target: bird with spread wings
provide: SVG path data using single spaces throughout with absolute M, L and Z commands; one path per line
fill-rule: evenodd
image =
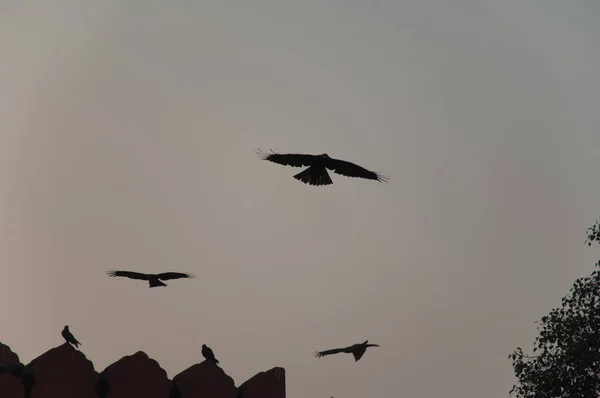
M 130 271 L 108 271 L 107 274 L 111 277 L 126 277 L 131 279 L 144 280 L 148 281 L 150 288 L 154 287 L 167 286 L 166 284 L 161 281 L 184 278 L 195 278 L 195 275 L 187 273 L 171 272 L 166 272 L 158 274 L 147 274 Z
M 326 153 L 320 155 L 302 154 L 280 154 L 272 151 L 268 154 L 258 150 L 257 153 L 263 160 L 267 160 L 279 164 L 294 167 L 303 167 L 308 166 L 307 169 L 293 176 L 296 179 L 306 184 L 317 186 L 331 185 L 333 182 L 328 174 L 327 169 L 344 176 L 374 180 L 381 182 L 387 182 L 389 177 L 384 176 L 379 173 L 371 171 L 353 163 L 346 161 L 329 157 Z
M 369 344 L 367 339 L 365 342 L 357 344 L 352 345 L 347 347 L 328 350 L 316 352 L 315 355 L 318 358 L 329 355 L 340 353 L 351 353 L 354 357 L 356 363 L 363 356 L 366 351 L 367 347 L 379 347 L 379 344 Z

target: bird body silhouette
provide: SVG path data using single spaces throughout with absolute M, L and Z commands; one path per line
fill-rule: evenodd
M 309 166 L 307 169 L 293 176 L 296 179 L 306 184 L 317 186 L 331 185 L 333 182 L 328 174 L 327 169 L 344 176 L 374 180 L 381 182 L 387 182 L 389 177 L 384 176 L 379 173 L 371 171 L 353 163 L 346 161 L 329 157 L 326 153 L 320 155 L 304 154 L 281 154 L 271 151 L 270 155 L 259 150 L 257 153 L 263 160 L 267 160 L 279 164 L 294 167 L 302 167 Z
M 216 364 L 219 364 L 219 360 L 216 359 L 214 354 L 211 348 L 210 348 L 204 344 L 202 346 L 202 350 L 201 352 L 204 358 Z
M 368 347 L 379 347 L 379 344 L 369 344 L 367 339 L 364 343 L 355 344 L 344 348 L 339 348 L 328 350 L 316 352 L 315 357 L 320 358 L 324 356 L 329 355 L 340 353 L 351 353 L 354 357 L 356 363 L 363 355 Z
M 107 274 L 111 277 L 126 277 L 131 279 L 144 280 L 148 281 L 150 288 L 156 287 L 167 286 L 166 284 L 161 281 L 176 279 L 185 278 L 195 278 L 195 275 L 186 273 L 172 272 L 166 272 L 158 274 L 147 274 L 130 271 L 108 271 Z
M 81 344 L 73 335 L 69 330 L 69 326 L 65 326 L 62 331 L 61 334 L 64 339 L 69 343 L 76 347 L 77 348 Z

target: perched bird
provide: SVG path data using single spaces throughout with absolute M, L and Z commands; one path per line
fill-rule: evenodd
M 129 271 L 108 271 L 107 274 L 111 277 L 126 277 L 131 279 L 146 280 L 149 282 L 149 286 L 150 288 L 154 287 L 167 286 L 163 281 L 174 279 L 187 278 L 195 278 L 195 275 L 191 274 L 182 273 L 174 272 L 166 272 L 158 274 L 147 274 Z
M 73 345 L 77 348 L 81 344 L 73 335 L 69 330 L 69 326 L 65 326 L 62 331 L 61 333 L 63 338 L 69 343 Z
M 364 342 L 359 344 L 355 344 L 344 348 L 338 348 L 324 351 L 316 352 L 315 355 L 318 358 L 329 355 L 340 353 L 351 353 L 354 357 L 356 363 L 363 355 L 366 351 L 367 347 L 380 347 L 376 344 L 368 344 L 368 339 Z
M 349 177 L 355 177 L 373 180 L 381 182 L 387 182 L 389 178 L 376 172 L 370 171 L 362 167 L 350 162 L 329 157 L 326 153 L 320 155 L 302 154 L 281 154 L 271 151 L 270 155 L 259 150 L 256 152 L 262 159 L 283 165 L 295 167 L 301 167 L 310 166 L 300 173 L 293 176 L 296 179 L 306 184 L 318 186 L 331 185 L 333 183 L 326 169 L 328 169 L 338 174 Z
M 219 360 L 216 359 L 214 354 L 211 348 L 210 348 L 204 344 L 202 346 L 202 350 L 201 352 L 204 358 L 216 364 L 219 364 Z

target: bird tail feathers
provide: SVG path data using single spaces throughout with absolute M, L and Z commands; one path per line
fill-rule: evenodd
M 330 177 L 325 167 L 319 166 L 311 166 L 302 172 L 295 175 L 294 174 L 294 178 L 306 184 L 318 186 L 330 185 L 334 183 L 333 182 Z

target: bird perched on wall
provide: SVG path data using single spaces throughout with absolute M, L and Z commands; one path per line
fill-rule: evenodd
M 61 334 L 64 339 L 69 343 L 73 345 L 77 348 L 81 344 L 73 335 L 69 330 L 69 326 L 65 326 L 62 331 Z
M 216 364 L 219 364 L 219 360 L 216 359 L 214 354 L 211 348 L 210 348 L 204 344 L 202 346 L 202 350 L 201 352 L 204 358 Z
M 306 184 L 318 186 L 331 185 L 333 182 L 328 174 L 327 169 L 344 176 L 374 180 L 381 182 L 387 182 L 389 178 L 376 172 L 370 171 L 360 166 L 350 162 L 329 157 L 326 153 L 320 155 L 302 154 L 280 154 L 272 151 L 268 154 L 258 150 L 257 153 L 263 160 L 267 160 L 278 164 L 295 167 L 303 167 L 308 166 L 308 168 L 300 173 L 293 176 L 296 179 Z
M 316 352 L 315 355 L 318 359 L 324 356 L 329 355 L 340 353 L 351 353 L 354 357 L 356 363 L 363 355 L 366 351 L 367 347 L 380 347 L 376 344 L 368 344 L 368 339 L 364 342 L 359 344 L 355 344 L 344 348 L 338 348 L 324 351 Z
M 147 274 L 129 271 L 108 271 L 107 274 L 111 277 L 126 277 L 131 279 L 144 280 L 148 281 L 150 288 L 156 287 L 167 286 L 166 284 L 161 281 L 184 278 L 195 278 L 195 275 L 186 273 L 172 272 L 166 272 L 158 274 Z

